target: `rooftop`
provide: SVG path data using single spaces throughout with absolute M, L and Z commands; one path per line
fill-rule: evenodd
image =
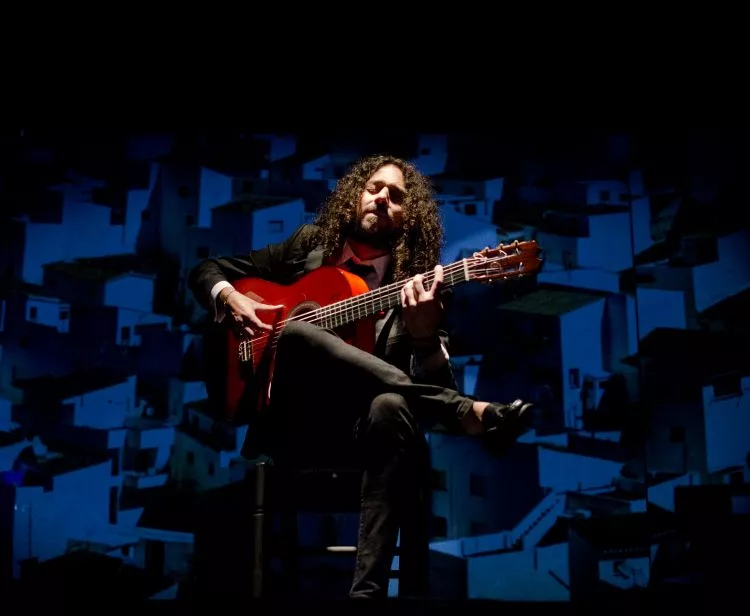
M 26 437 L 26 431 L 21 427 L 16 427 L 11 430 L 6 430 L 0 429 L 0 448 L 16 444 L 23 441 Z
M 700 317 L 708 319 L 713 319 L 731 321 L 746 321 L 750 312 L 750 287 L 733 295 L 711 306 L 700 313 Z
M 127 253 L 93 258 L 82 258 L 69 261 L 59 261 L 48 263 L 43 266 L 46 270 L 62 272 L 82 279 L 104 281 L 127 274 L 134 274 L 144 276 L 155 276 L 158 270 L 157 265 L 149 259 L 136 254 Z
M 287 197 L 256 195 L 250 196 L 244 194 L 242 198 L 214 207 L 212 211 L 222 213 L 227 212 L 246 213 L 264 209 L 289 202 L 294 199 Z
M 144 510 L 137 523 L 138 527 L 180 532 L 194 533 L 198 527 L 199 521 L 197 504 L 200 497 L 196 492 L 183 491 L 171 486 L 149 489 L 150 497 L 145 504 Z
M 568 451 L 573 453 L 610 461 L 624 462 L 629 459 L 629 455 L 627 451 L 618 441 L 614 441 L 594 438 L 578 433 L 572 432 L 568 437 Z
M 632 365 L 637 365 L 639 359 L 657 359 L 676 366 L 683 366 L 692 368 L 702 367 L 705 374 L 722 374 L 750 367 L 750 359 L 747 352 L 749 342 L 748 337 L 729 333 L 659 327 L 653 330 L 641 342 L 639 351 L 623 361 Z
M 571 520 L 571 529 L 595 546 L 606 551 L 618 549 L 647 548 L 651 543 L 656 523 L 646 512 L 586 518 L 575 518 Z
M 511 197 L 502 201 L 498 213 L 501 224 L 520 224 L 534 226 L 540 230 L 560 235 L 569 235 L 579 237 L 588 237 L 585 226 L 565 226 L 565 222 L 585 221 L 588 217 L 603 216 L 626 213 L 630 210 L 626 206 L 612 205 L 598 205 L 575 204 L 551 201 L 540 204 L 517 202 Z
M 16 291 L 24 295 L 40 297 L 61 301 L 58 295 L 53 292 L 47 287 L 43 285 L 28 283 L 18 279 L 14 279 L 11 283 L 11 288 Z
M 556 316 L 568 313 L 602 300 L 602 296 L 598 294 L 550 288 L 540 288 L 528 294 L 500 305 L 498 309 L 550 316 Z
M 13 473 L 14 477 L 13 482 L 18 485 L 29 486 L 50 485 L 51 478 L 94 466 L 111 463 L 109 454 L 105 452 L 89 451 L 48 451 L 39 455 L 34 452 L 34 448 L 32 443 L 19 452 L 15 462 Z
M 135 597 L 147 598 L 168 587 L 173 583 L 166 578 L 147 573 L 146 570 L 124 563 L 121 559 L 85 550 L 76 550 L 37 564 L 30 573 L 27 583 L 31 591 L 35 588 L 46 593 L 59 593 L 60 597 L 90 596 L 94 589 L 110 602 L 125 599 L 131 600 Z
M 61 401 L 69 398 L 114 386 L 126 382 L 127 378 L 109 371 L 103 368 L 94 368 L 89 370 L 84 370 L 60 376 L 45 375 L 38 377 L 17 380 L 14 385 L 26 393 L 35 398 L 51 399 Z

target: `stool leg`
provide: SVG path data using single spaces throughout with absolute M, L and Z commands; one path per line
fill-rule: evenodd
M 399 587 L 398 596 L 403 597 L 428 597 L 430 592 L 429 575 L 429 523 L 432 507 L 429 479 L 430 462 L 428 446 L 426 442 L 419 449 L 417 463 L 414 470 L 414 478 L 412 486 L 416 489 L 412 507 L 408 507 L 402 517 L 399 565 Z
M 299 542 L 299 531 L 298 512 L 296 508 L 286 505 L 280 513 L 280 526 L 283 548 L 281 553 L 283 572 L 283 582 L 286 592 L 296 594 L 300 591 L 300 581 L 299 558 L 300 547 Z
M 255 465 L 255 477 L 252 526 L 253 526 L 253 557 L 251 587 L 253 599 L 261 598 L 265 590 L 264 586 L 266 566 L 266 559 L 264 542 L 266 533 L 266 495 L 267 463 L 260 462 Z

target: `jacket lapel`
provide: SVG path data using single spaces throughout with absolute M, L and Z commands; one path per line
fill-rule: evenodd
M 304 273 L 306 274 L 322 266 L 323 262 L 324 252 L 323 248 L 316 248 L 308 254 L 305 262 L 304 269 Z

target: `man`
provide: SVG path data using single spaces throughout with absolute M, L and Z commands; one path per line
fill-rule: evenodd
M 192 271 L 188 283 L 197 300 L 219 321 L 230 319 L 251 336 L 272 327 L 259 317 L 281 307 L 262 303 L 235 290 L 231 282 L 243 277 L 257 277 L 287 285 L 325 264 L 358 272 L 372 290 L 393 282 L 404 281 L 399 307 L 390 310 L 377 321 L 375 350 L 370 354 L 344 341 L 336 333 L 302 321 L 288 321 L 279 337 L 271 396 L 271 414 L 289 439 L 293 439 L 295 452 L 323 447 L 323 435 L 353 438 L 364 465 L 357 559 L 350 595 L 353 599 L 387 597 L 388 577 L 399 531 L 409 520 L 419 475 L 421 427 L 439 425 L 456 434 L 480 435 L 486 448 L 500 454 L 524 429 L 530 405 L 518 400 L 509 405 L 484 402 L 458 392 L 448 355 L 448 337 L 443 328 L 443 269 L 438 263 L 443 240 L 442 222 L 428 179 L 406 160 L 380 154 L 358 160 L 337 184 L 313 225 L 302 225 L 285 241 L 239 256 L 207 259 Z M 434 272 L 434 281 L 427 285 L 423 273 Z M 364 264 L 370 271 L 359 273 Z

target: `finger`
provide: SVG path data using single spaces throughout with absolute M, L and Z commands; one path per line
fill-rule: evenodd
M 412 285 L 408 285 L 404 287 L 404 292 L 406 297 L 407 305 L 412 306 L 416 306 L 417 302 L 414 289 Z
M 413 287 L 415 291 L 417 296 L 424 295 L 426 293 L 423 282 L 423 275 L 416 275 L 413 279 Z
M 255 326 L 261 329 L 266 330 L 272 330 L 273 326 L 269 324 L 262 321 L 257 315 L 253 315 L 250 320 Z
M 401 305 L 404 309 L 407 305 L 406 293 L 405 291 L 406 287 L 403 287 L 400 294 L 401 298 Z
M 430 291 L 431 293 L 436 294 L 442 287 L 444 283 L 444 271 L 442 265 L 436 265 L 434 269 L 435 275 Z
M 271 330 L 272 326 L 261 321 L 259 317 L 253 313 L 235 313 L 234 318 L 238 325 L 250 334 L 254 334 L 253 326 L 262 329 Z
M 274 305 L 260 304 L 255 307 L 256 310 L 278 310 L 284 307 L 284 305 Z

